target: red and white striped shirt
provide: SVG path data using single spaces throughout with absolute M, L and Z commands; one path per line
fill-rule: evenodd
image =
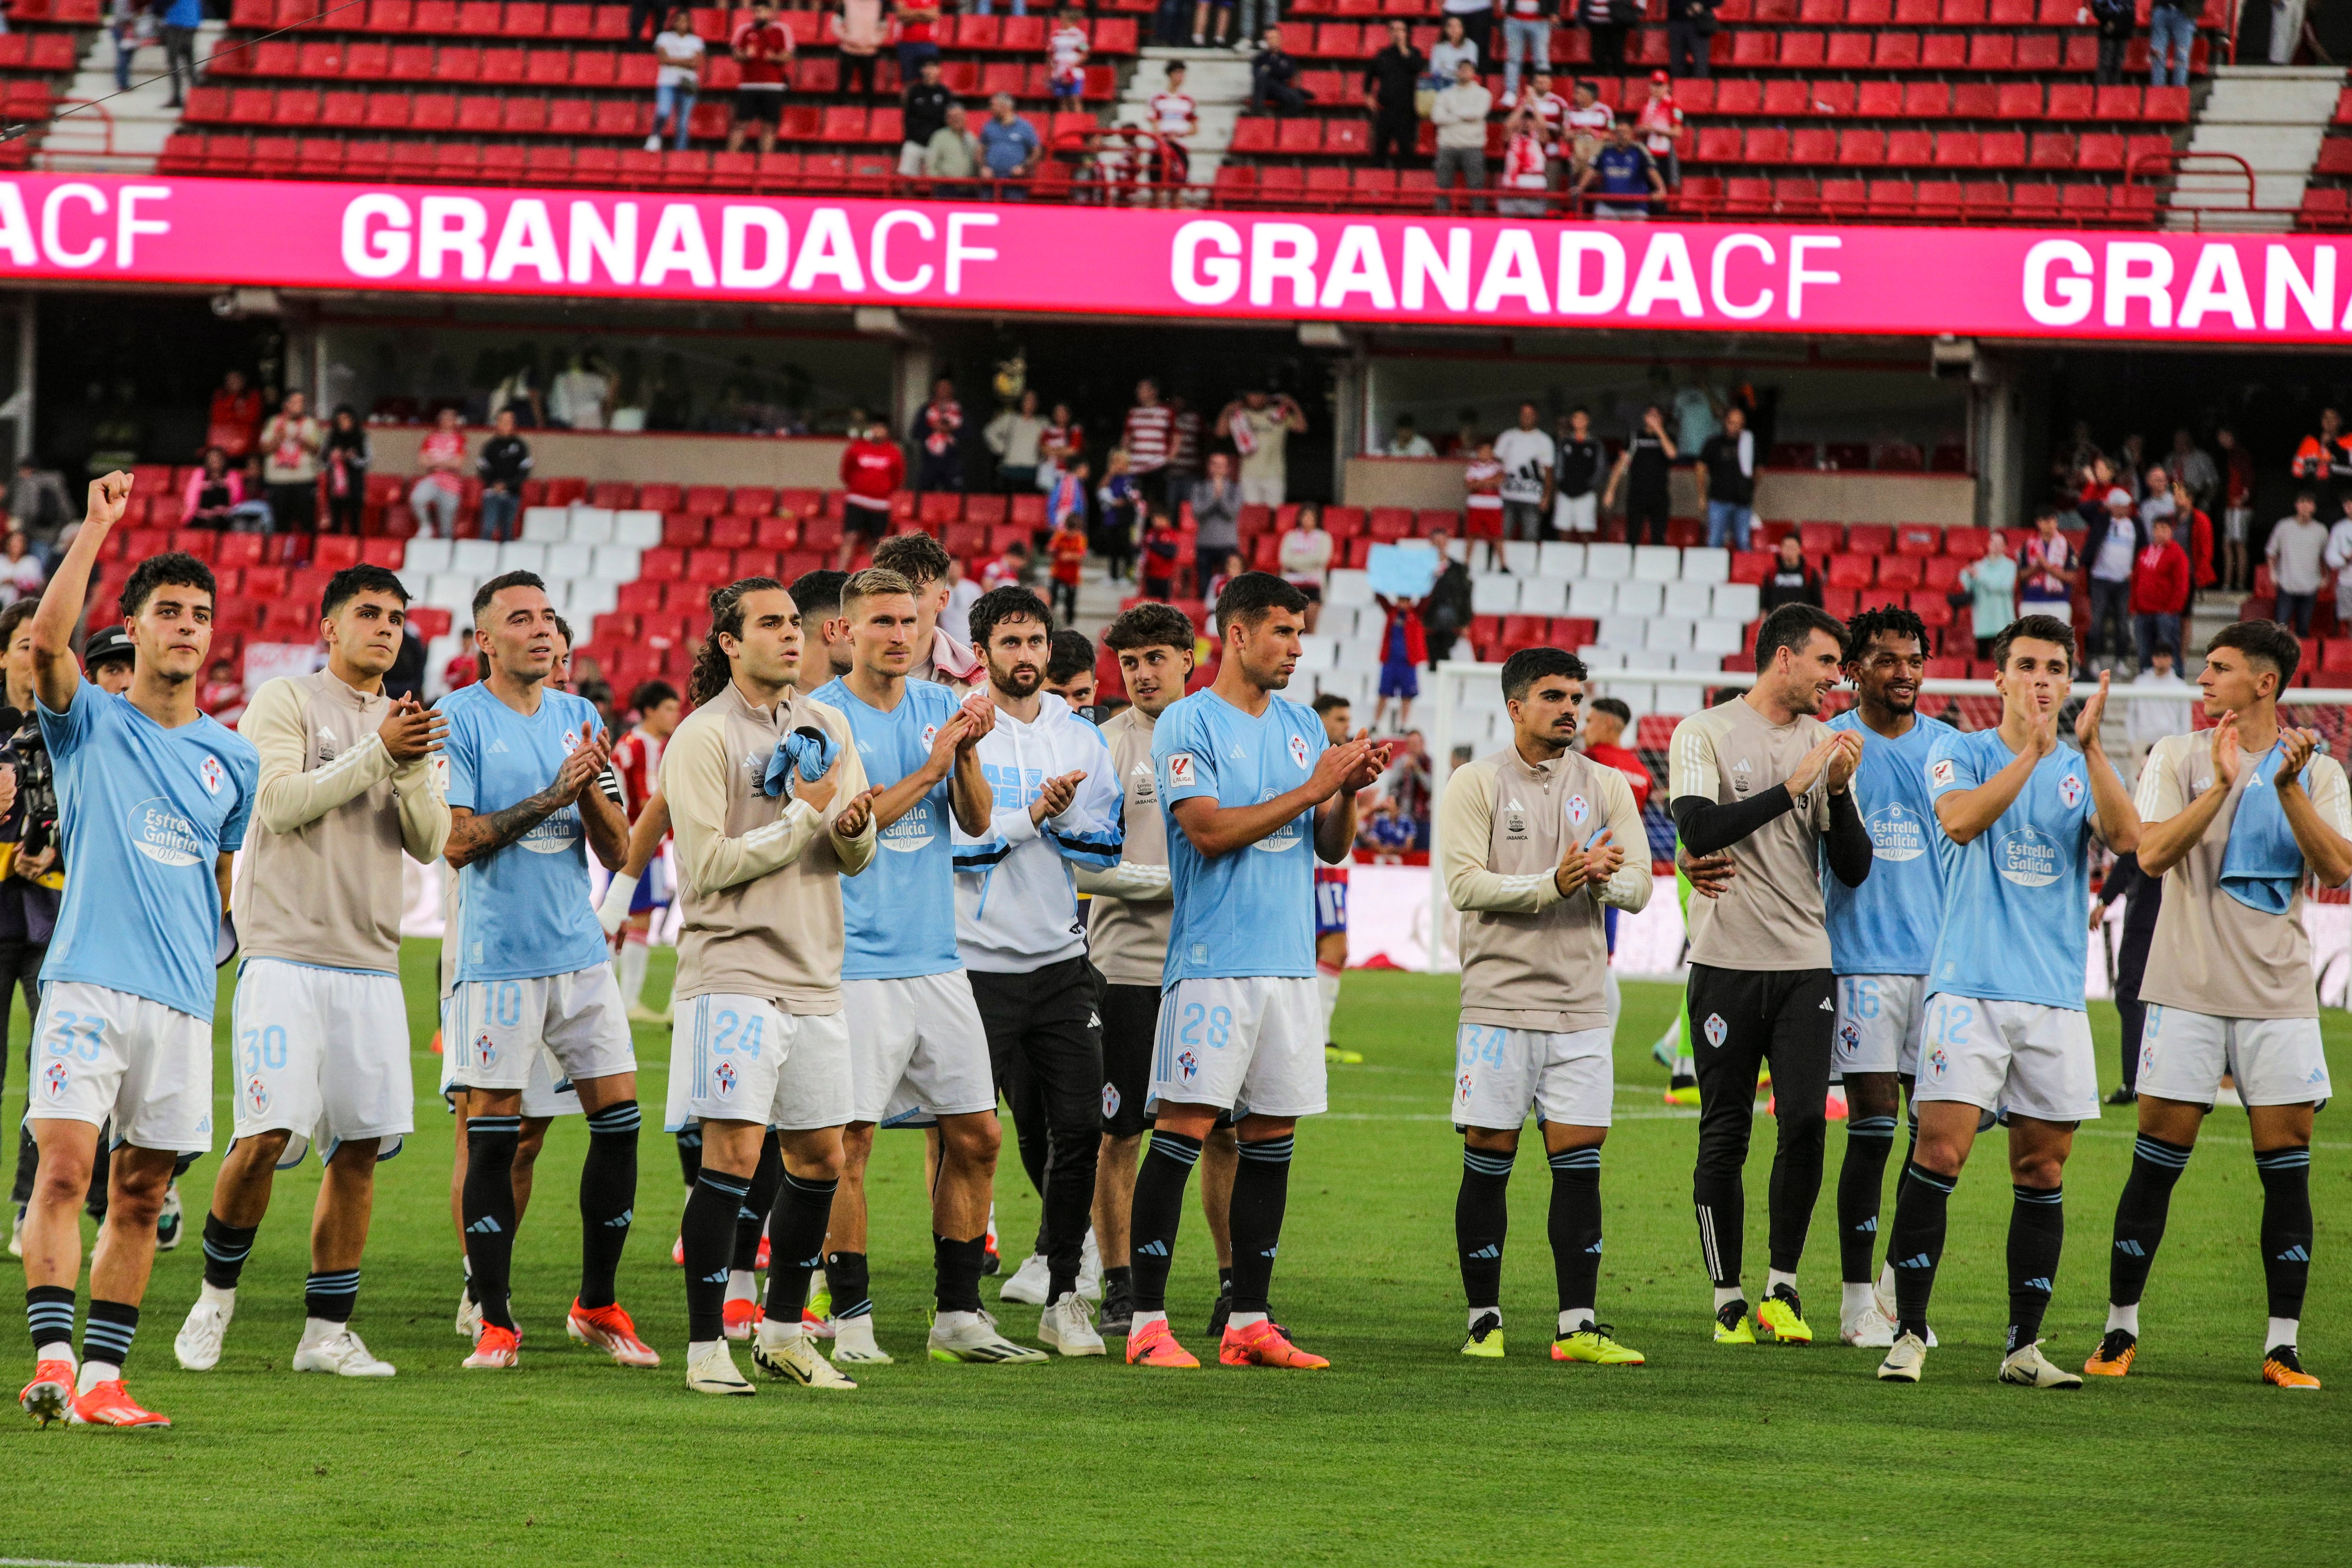
M 1150 406 L 1137 405 L 1129 410 L 1124 429 L 1124 443 L 1129 453 L 1130 471 L 1139 474 L 1155 472 L 1166 465 L 1171 451 L 1173 418 L 1170 407 L 1163 403 Z

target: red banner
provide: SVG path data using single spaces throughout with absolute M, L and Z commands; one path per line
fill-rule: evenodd
M 0 277 L 576 298 L 755 300 L 1177 318 L 2000 337 L 2252 344 L 2340 343 L 2352 325 L 2352 266 L 2338 265 L 2352 238 L 1989 228 L 1550 222 L 1134 210 L 1001 204 L 728 197 L 48 174 L 0 181 Z

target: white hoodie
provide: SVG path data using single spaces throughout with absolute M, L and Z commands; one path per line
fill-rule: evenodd
M 1043 693 L 1037 719 L 1024 725 L 999 707 L 992 730 L 979 744 L 979 758 L 995 797 L 990 832 L 975 839 L 956 827 L 953 836 L 959 947 L 970 970 L 1024 974 L 1085 953 L 1086 938 L 1070 866 L 1116 867 L 1122 852 L 1121 786 L 1102 733 L 1053 693 Z M 1039 824 L 1029 812 L 1047 779 L 1076 771 L 1086 774 L 1067 809 Z

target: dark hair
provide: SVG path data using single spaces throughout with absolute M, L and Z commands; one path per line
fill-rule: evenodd
M 1860 612 L 1846 622 L 1847 662 L 1859 662 L 1873 638 L 1884 634 L 1917 639 L 1923 656 L 1931 645 L 1925 623 L 1916 612 L 1897 605 L 1891 604 Z
M 972 604 L 967 619 L 974 649 L 984 648 L 999 622 L 1017 619 L 1034 620 L 1050 634 L 1055 631 L 1052 612 L 1042 598 L 1026 587 L 1009 585 L 985 592 Z
M 2035 511 L 2033 521 L 2037 523 L 2044 517 L 2055 519 L 2062 517 L 2063 514 L 2061 508 L 2053 505 L 2044 505 Z
M 360 594 L 373 592 L 386 593 L 397 598 L 404 608 L 410 601 L 411 596 L 399 578 L 386 568 L 371 564 L 362 564 L 340 570 L 331 577 L 322 597 L 320 613 L 322 619 L 332 618 L 342 606 Z
M 2021 638 L 2052 643 L 2063 648 L 2071 664 L 2074 656 L 2075 646 L 2072 624 L 2069 621 L 2047 614 L 2033 614 L 2018 617 L 1994 638 L 1992 652 L 1995 667 L 2006 666 L 2012 643 Z
M 1153 601 L 1141 603 L 1121 612 L 1103 633 L 1103 642 L 1116 653 L 1162 645 L 1188 653 L 1194 649 L 1196 633 L 1191 619 L 1170 604 Z
M 575 642 L 572 626 L 559 612 L 553 618 L 557 633 L 563 641 L 566 646 L 566 657 L 568 658 Z
M 1814 632 L 1827 632 L 1839 645 L 1840 662 L 1843 664 L 1846 645 L 1846 625 L 1821 607 L 1809 604 L 1792 603 L 1780 606 L 1764 618 L 1759 630 L 1755 658 L 1759 672 L 1769 666 L 1777 651 L 1784 646 L 1797 652 L 1804 647 Z
M 1352 702 L 1347 695 L 1335 692 L 1324 692 L 1317 695 L 1311 706 L 1314 712 L 1320 716 L 1325 716 L 1335 710 L 1352 707 Z
M 145 559 L 132 570 L 121 594 L 118 608 L 121 619 L 127 622 L 137 616 L 157 588 L 167 586 L 196 588 L 217 601 L 216 579 L 208 566 L 194 556 L 181 551 L 170 551 Z
M 1605 714 L 1614 717 L 1622 724 L 1630 726 L 1633 721 L 1633 713 L 1629 705 L 1622 699 L 1612 696 L 1603 696 L 1588 704 L 1588 714 Z
M 882 541 L 873 552 L 873 566 L 898 572 L 918 588 L 945 578 L 950 559 L 941 544 L 929 534 L 916 532 L 894 536 Z
M 2301 487 L 2295 492 L 2294 500 L 2297 505 L 2306 500 L 2312 501 L 2315 505 L 2318 498 L 2317 492 L 2310 487 Z
M 1096 667 L 1096 653 L 1091 641 L 1083 633 L 1066 628 L 1052 633 L 1045 679 L 1049 685 L 1064 685 Z
M 630 706 L 641 715 L 667 702 L 677 700 L 680 695 L 677 689 L 665 681 L 650 680 L 640 685 L 632 695 Z
M 1226 581 L 1216 601 L 1215 615 L 1220 637 L 1235 625 L 1252 626 L 1276 610 L 1302 614 L 1309 601 L 1297 587 L 1272 572 L 1243 571 Z
M 1501 688 L 1507 701 L 1523 700 L 1536 680 L 1547 677 L 1562 677 L 1581 682 L 1587 678 L 1587 669 L 1580 658 L 1556 647 L 1545 646 L 1517 650 L 1505 662 L 1501 674 Z
M 12 643 L 18 629 L 38 611 L 38 597 L 26 597 L 14 601 L 0 611 L 0 653 L 4 653 L 8 644 Z
M 2295 673 L 2300 660 L 2300 643 L 2287 626 L 2274 620 L 2244 620 L 2226 625 L 2208 641 L 2207 651 L 2224 648 L 2234 649 L 2275 669 L 2282 693 Z M 7 622 L 0 614 L 0 645 L 5 645 Z
M 689 682 L 689 701 L 696 707 L 703 706 L 727 687 L 732 679 L 731 664 L 719 643 L 722 634 L 740 638 L 743 625 L 742 600 L 748 593 L 772 590 L 784 591 L 784 585 L 773 577 L 752 576 L 710 591 L 707 601 L 712 623 L 697 653 Z
M 471 601 L 471 615 L 477 625 L 497 594 L 509 588 L 525 588 L 537 589 L 544 592 L 545 583 L 540 576 L 528 570 L 514 570 L 491 579 L 478 586 Z
M 829 569 L 821 569 L 804 573 L 791 583 L 789 591 L 805 620 L 814 611 L 825 612 L 828 616 L 839 613 L 843 587 L 849 578 L 847 573 Z

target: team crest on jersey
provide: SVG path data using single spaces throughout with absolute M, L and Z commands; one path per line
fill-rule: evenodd
M 1850 1019 L 1840 1026 L 1839 1034 L 1849 1054 L 1858 1052 L 1861 1041 L 1858 1030 Z
M 1296 764 L 1302 768 L 1308 768 L 1308 754 L 1307 744 L 1304 737 L 1294 734 L 1289 740 L 1289 749 Z
M 248 1077 L 243 1089 L 248 1108 L 256 1114 L 266 1113 L 270 1102 L 270 1096 L 267 1083 L 261 1076 L 256 1074 Z
M 927 751 L 932 747 L 936 740 L 939 731 L 939 726 L 932 724 L 924 726 L 920 733 L 919 745 Z
M 1169 757 L 1168 768 L 1170 780 L 1172 788 L 1188 788 L 1193 786 L 1196 780 L 1195 760 L 1190 753 L 1173 753 Z
M 1727 1026 L 1719 1014 L 1710 1013 L 1703 1026 L 1703 1032 L 1710 1046 L 1720 1049 L 1727 1035 Z
M 52 1102 L 61 1101 L 64 1097 L 71 1077 L 69 1065 L 62 1061 L 52 1061 L 45 1070 L 43 1075 L 44 1091 Z
M 202 781 L 209 793 L 218 794 L 223 780 L 225 770 L 216 758 L 207 754 L 200 764 L 199 774 Z
M 2070 810 L 2078 805 L 2083 798 L 2084 786 L 2079 777 L 2070 770 L 2059 782 L 2058 791 L 2062 803 Z
M 474 1044 L 474 1054 L 478 1064 L 485 1066 L 494 1063 L 497 1058 L 497 1046 L 488 1032 L 478 1035 Z
M 1928 781 L 1933 788 L 1949 787 L 1956 780 L 1956 771 L 1954 764 L 1950 758 L 1941 758 L 1932 763 L 1927 771 Z
M 1121 1098 L 1116 1085 L 1107 1082 L 1104 1086 L 1102 1099 L 1102 1113 L 1105 1118 L 1115 1116 L 1121 1103 Z
M 1474 1080 L 1472 1075 L 1465 1071 L 1457 1078 L 1457 1094 L 1459 1099 L 1466 1103 L 1473 1093 L 1474 1088 Z
M 1193 1051 L 1188 1050 L 1180 1053 L 1176 1060 L 1179 1070 L 1183 1079 L 1189 1082 L 1197 1074 L 1199 1068 L 1198 1059 Z
M 1926 1062 L 1931 1076 L 1940 1079 L 1948 1069 L 1948 1059 L 1941 1047 L 1930 1048 L 1927 1054 Z
M 712 1078 L 718 1092 L 722 1097 L 730 1095 L 736 1084 L 737 1074 L 731 1063 L 722 1061 L 713 1070 Z
M 1564 804 L 1567 821 L 1573 826 L 1581 827 L 1591 814 L 1591 805 L 1582 794 L 1571 794 Z

